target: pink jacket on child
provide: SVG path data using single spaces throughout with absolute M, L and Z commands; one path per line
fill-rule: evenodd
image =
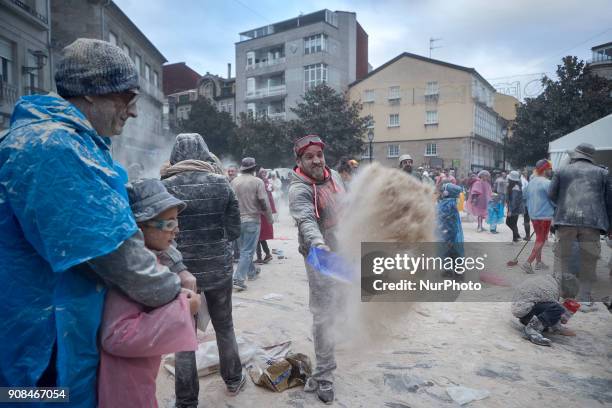
M 190 313 L 189 302 L 185 295 L 181 294 L 173 301 L 159 308 L 150 309 L 131 300 L 116 290 L 108 290 L 100 333 L 101 348 L 100 355 L 100 369 L 98 379 L 98 408 L 145 407 L 157 407 L 156 393 L 156 378 L 158 373 L 162 355 L 182 351 L 193 351 L 197 349 L 194 318 Z

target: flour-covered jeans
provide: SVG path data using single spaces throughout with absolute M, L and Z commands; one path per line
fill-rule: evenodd
M 335 353 L 335 340 L 338 318 L 344 309 L 344 304 L 346 297 L 346 289 L 342 284 L 327 276 L 323 275 L 311 267 L 305 260 L 309 286 L 309 308 L 313 317 L 313 338 L 316 361 L 312 376 L 314 380 L 319 381 L 323 380 L 333 382 L 334 378 L 333 372 L 336 368 Z
M 233 385 L 240 382 L 242 374 L 242 367 L 232 319 L 232 286 L 230 283 L 227 287 L 201 292 L 206 301 L 202 301 L 202 308 L 198 314 L 198 326 L 199 330 L 205 330 L 208 323 L 208 314 L 215 330 L 220 362 L 220 373 L 226 385 Z M 175 380 L 176 408 L 194 408 L 198 406 L 199 381 L 196 364 L 195 352 L 189 351 L 175 353 Z
M 240 259 L 234 275 L 234 280 L 241 282 L 241 283 L 245 281 L 247 277 L 251 278 L 255 276 L 255 267 L 253 263 L 253 256 L 255 252 L 259 238 L 260 230 L 260 222 L 241 222 L 241 234 L 239 239 L 240 249 Z

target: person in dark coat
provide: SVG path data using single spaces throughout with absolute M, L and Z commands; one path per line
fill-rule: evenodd
M 511 171 L 508 177 L 508 184 L 506 196 L 508 208 L 506 220 L 506 225 L 513 231 L 513 242 L 518 242 L 521 238 L 519 233 L 517 224 L 519 215 L 524 214 L 524 205 L 522 193 L 522 186 L 519 171 Z
M 587 143 L 582 143 L 570 154 L 571 162 L 557 171 L 552 178 L 549 191 L 549 198 L 556 207 L 553 222 L 559 242 L 555 254 L 555 271 L 570 274 L 572 259 L 575 259 L 573 248 L 576 243 L 579 247 L 579 255 L 580 265 L 578 276 L 580 287 L 578 294 L 578 300 L 585 303 L 587 309 L 592 305 L 591 293 L 593 284 L 596 280 L 596 264 L 601 252 L 600 235 L 605 234 L 612 238 L 611 220 L 612 216 L 612 182 L 608 170 L 594 164 L 593 156 L 595 152 L 594 146 Z
M 211 320 L 215 330 L 220 359 L 220 372 L 230 394 L 237 394 L 245 383 L 232 320 L 232 281 L 233 269 L 232 254 L 230 242 L 236 240 L 240 234 L 240 213 L 237 199 L 223 171 L 220 161 L 209 150 L 202 137 L 196 133 L 178 135 L 170 157 L 170 167 L 166 168 L 162 174 L 163 183 L 170 193 L 187 204 L 187 208 L 178 216 L 182 230 L 177 239 L 178 248 L 183 255 L 184 263 L 196 279 L 198 291 L 203 293 Z M 195 356 L 195 352 L 176 353 L 176 407 L 197 407 L 199 387 Z M 207 322 L 200 318 L 197 325 L 201 330 L 205 330 Z M 200 315 L 206 316 L 206 311 L 202 310 Z

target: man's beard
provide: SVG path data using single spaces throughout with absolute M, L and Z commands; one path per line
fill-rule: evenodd
M 314 179 L 321 180 L 324 178 L 324 167 L 322 166 L 314 166 L 309 169 L 309 176 Z
M 406 173 L 412 174 L 412 167 L 408 166 L 404 166 L 406 167 L 403 167 L 403 171 L 408 172 Z

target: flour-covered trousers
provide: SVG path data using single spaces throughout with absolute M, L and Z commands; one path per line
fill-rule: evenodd
M 597 262 L 600 256 L 601 251 L 600 236 L 600 231 L 594 228 L 590 228 L 567 226 L 559 226 L 556 233 L 558 240 L 555 256 L 559 257 L 561 273 L 571 273 L 570 265 L 572 260 L 578 256 L 580 262 L 577 277 L 581 282 L 586 281 L 594 282 L 597 280 L 596 273 Z M 576 251 L 574 247 L 576 242 L 578 247 Z
M 596 267 L 601 252 L 600 235 L 600 231 L 593 228 L 566 226 L 559 226 L 556 233 L 558 240 L 555 250 L 555 271 L 563 273 L 573 273 L 575 269 L 580 286 L 577 296 L 577 301 L 588 302 L 592 301 L 591 297 L 592 287 L 597 280 Z M 573 269 L 572 266 L 578 266 Z
M 210 319 L 215 330 L 219 356 L 220 374 L 226 385 L 234 385 L 240 382 L 242 377 L 242 367 L 233 324 L 232 309 L 232 284 L 226 285 L 228 286 L 208 291 L 202 291 L 202 295 L 205 299 L 198 314 L 198 328 L 204 332 Z M 194 408 L 198 406 L 199 392 L 199 379 L 197 371 L 195 351 L 175 353 L 176 364 L 175 381 L 176 408 Z
M 327 276 L 323 275 L 309 265 L 305 260 L 309 286 L 309 308 L 313 317 L 313 338 L 316 361 L 312 376 L 314 380 L 319 381 L 323 380 L 333 382 L 333 372 L 336 368 L 335 353 L 335 347 L 338 318 L 343 311 L 346 298 L 346 289 L 343 284 Z

